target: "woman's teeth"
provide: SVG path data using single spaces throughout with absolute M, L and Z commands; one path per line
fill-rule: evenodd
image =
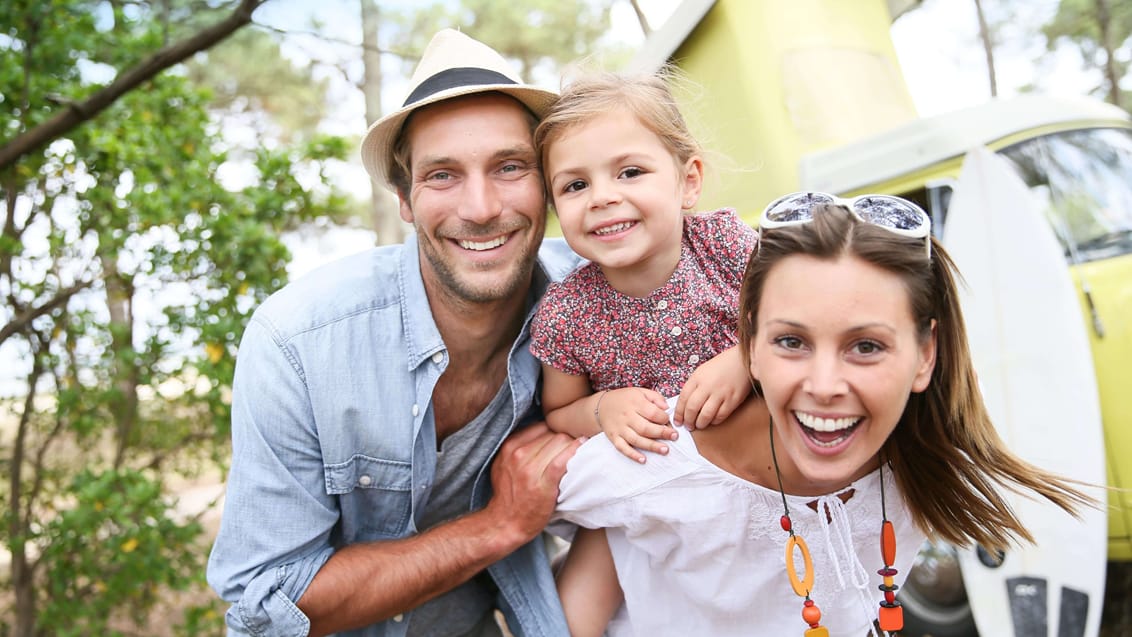
M 857 423 L 860 419 L 859 417 L 825 418 L 815 416 L 802 412 L 794 412 L 796 417 L 802 425 L 808 428 L 823 432 L 828 432 L 837 431 L 850 428 Z
M 824 418 L 801 412 L 793 412 L 797 420 L 803 427 L 806 434 L 814 444 L 823 447 L 834 447 L 850 436 L 857 424 L 861 422 L 862 418 L 853 417 L 837 418 Z

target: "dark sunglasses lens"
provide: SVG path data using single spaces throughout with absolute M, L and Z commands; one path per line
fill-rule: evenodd
M 903 201 L 894 198 L 882 197 L 867 197 L 856 201 L 855 206 L 859 215 L 866 221 L 873 224 L 900 230 L 914 230 L 920 228 L 924 225 L 924 216 L 920 211 Z
M 818 205 L 833 203 L 833 199 L 819 193 L 797 193 L 783 197 L 772 204 L 765 215 L 770 220 L 777 223 L 786 223 L 807 221 L 813 218 L 813 208 Z

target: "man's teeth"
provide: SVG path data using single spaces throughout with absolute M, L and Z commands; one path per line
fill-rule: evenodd
M 834 418 L 824 418 L 815 416 L 802 412 L 794 412 L 795 416 L 805 427 L 823 432 L 831 432 L 847 429 L 858 423 L 860 419 L 856 417 Z
M 458 244 L 465 249 L 477 251 L 489 250 L 501 246 L 506 242 L 507 238 L 506 236 L 501 236 L 485 242 L 480 242 L 465 240 L 458 241 Z
M 595 231 L 595 234 L 600 235 L 606 235 L 611 234 L 625 230 L 632 226 L 632 222 L 623 222 L 601 228 Z

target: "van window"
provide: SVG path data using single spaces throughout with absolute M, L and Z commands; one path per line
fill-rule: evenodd
M 1112 128 L 1094 128 L 1042 136 L 1005 148 L 999 152 L 1013 163 L 1026 183 L 1045 205 L 1045 212 L 1071 262 L 1084 262 L 1109 258 L 1132 252 L 1132 131 Z

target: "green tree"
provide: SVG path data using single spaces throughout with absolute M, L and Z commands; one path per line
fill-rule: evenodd
M 441 2 L 405 13 L 391 13 L 391 19 L 400 27 L 391 39 L 390 47 L 396 50 L 421 51 L 434 32 L 445 27 L 457 27 L 473 35 L 519 65 L 520 75 L 528 81 L 535 81 L 535 71 L 541 64 L 553 73 L 564 65 L 594 52 L 600 40 L 610 29 L 609 13 L 613 0 L 527 0 L 520 5 L 482 0 L 464 0 L 456 7 Z M 406 70 L 416 61 L 407 58 Z
M 1132 103 L 1132 95 L 1120 88 L 1120 82 L 1127 76 L 1132 65 L 1132 3 L 1126 1 L 1104 0 L 1060 0 L 1055 16 L 1042 29 L 1048 48 L 1052 51 L 1062 40 L 1067 40 L 1078 47 L 1087 66 L 1099 70 L 1102 79 L 1096 90 L 1112 103 L 1127 109 Z
M 257 28 L 249 28 L 240 31 L 208 51 L 206 55 L 190 61 L 186 66 L 189 78 L 195 83 L 209 88 L 213 91 L 212 107 L 221 111 L 222 115 L 247 120 L 251 126 L 269 122 L 271 127 L 260 132 L 285 141 L 308 138 L 317 134 L 318 126 L 327 115 L 326 100 L 328 85 L 327 79 L 313 79 L 310 66 L 297 67 L 282 56 L 279 40 L 273 33 Z
M 9 478 L 0 490 L 5 547 L 12 557 L 4 589 L 12 592 L 12 609 L 0 612 L 0 633 L 17 636 L 126 634 L 124 626 L 142 626 L 163 590 L 201 586 L 205 550 L 198 521 L 177 511 L 167 487 L 170 480 L 227 460 L 229 393 L 237 340 L 253 308 L 285 282 L 289 255 L 277 235 L 298 223 L 340 213 L 345 201 L 324 177 L 329 162 L 347 153 L 344 140 L 309 135 L 295 144 L 259 148 L 246 162 L 250 176 L 225 188 L 223 175 L 235 165 L 212 114 L 212 95 L 194 86 L 182 65 L 156 71 L 104 104 L 91 102 L 138 68 L 153 69 L 152 61 L 223 15 L 231 16 L 233 4 L 15 0 L 0 10 L 0 154 L 64 112 L 79 118 L 45 141 L 24 145 L 0 171 L 3 214 L 0 231 L 0 356 L 8 373 L 18 372 L 21 390 L 0 402 L 0 463 Z M 217 634 L 221 619 L 211 608 L 188 613 L 183 634 Z

